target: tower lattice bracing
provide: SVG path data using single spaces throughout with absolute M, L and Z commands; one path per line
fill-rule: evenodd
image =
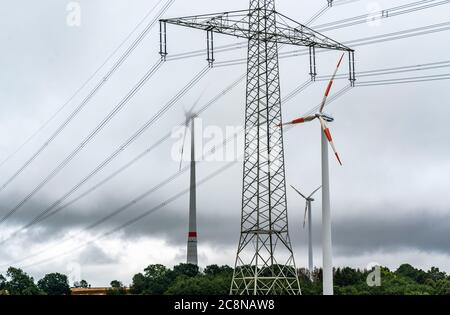
M 207 31 L 207 59 L 210 66 L 214 66 L 214 54 L 213 33 L 248 39 L 247 81 L 245 117 L 245 137 L 242 204 L 241 231 L 230 294 L 290 294 L 297 295 L 301 293 L 288 228 L 284 156 L 282 129 L 278 126 L 282 123 L 278 55 L 278 44 L 309 47 L 312 80 L 316 76 L 315 49 L 325 49 L 345 51 L 349 53 L 349 80 L 354 82 L 354 51 L 347 47 L 291 19 L 275 10 L 275 0 L 250 0 L 250 9 L 160 20 L 160 54 L 164 60 L 167 55 L 167 23 Z

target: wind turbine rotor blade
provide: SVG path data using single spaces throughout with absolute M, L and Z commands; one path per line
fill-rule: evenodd
M 204 95 L 207 89 L 207 87 L 206 87 L 199 96 L 190 109 L 186 114 L 186 116 L 194 115 L 193 114 L 195 108 L 198 104 Z
M 307 198 L 310 198 L 323 187 L 321 186 L 319 187 L 311 193 L 309 197 Z
M 309 202 L 306 202 L 304 215 L 303 228 L 305 228 L 307 220 L 308 203 Z
M 332 76 L 332 77 L 329 82 L 322 101 L 319 112 L 322 113 L 326 103 L 328 97 L 335 78 L 341 64 L 344 56 L 344 53 L 343 53 Z
M 322 128 L 327 139 L 330 144 L 340 165 L 342 166 L 342 162 L 333 142 L 333 140 L 329 129 L 325 121 L 322 117 L 319 117 L 319 119 L 321 123 Z
M 184 150 L 186 139 L 186 138 L 188 131 L 188 127 L 194 117 L 193 111 L 194 109 L 198 104 L 205 93 L 206 91 L 206 87 L 194 103 L 192 107 L 191 107 L 189 111 L 184 110 L 185 118 L 186 116 L 185 130 L 183 138 L 183 143 L 181 152 L 180 165 L 179 170 L 181 171 L 183 160 Z
M 312 121 L 312 120 L 316 119 L 316 116 L 308 116 L 304 117 L 295 119 L 290 122 L 277 125 L 280 127 L 286 125 L 292 125 L 299 124 Z
M 305 196 L 298 190 L 293 186 L 291 185 L 292 188 L 301 196 L 306 200 L 307 200 L 307 197 Z

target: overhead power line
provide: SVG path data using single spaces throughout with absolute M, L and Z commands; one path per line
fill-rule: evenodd
M 149 196 L 175 180 L 188 171 L 190 167 L 189 166 L 185 166 L 159 183 L 125 204 L 104 217 L 87 226 L 80 231 L 76 233 L 76 234 L 62 240 L 61 242 L 67 242 L 79 238 L 78 236 L 80 233 L 87 232 L 97 227 L 108 220 L 127 210 Z M 199 162 L 203 161 L 209 156 L 214 154 L 216 150 L 227 145 L 231 141 L 235 139 L 238 135 L 238 132 L 224 141 L 221 146 L 215 147 L 205 154 L 203 154 L 203 158 Z M 43 249 L 38 252 L 34 253 L 14 262 L 14 263 L 10 265 L 15 265 L 22 262 L 38 256 L 52 249 L 54 247 L 48 247 Z M 3 265 L 5 266 L 0 266 L 0 268 L 6 267 L 8 265 Z M 239 131 L 242 132 L 243 130 Z
M 152 188 L 105 217 L 98 220 L 81 231 L 85 232 L 105 222 L 115 216 L 125 211 L 137 203 L 176 179 L 189 169 L 186 167 L 167 178 Z M 389 84 L 402 83 L 404 81 L 412 82 L 412 79 L 426 79 L 431 80 L 436 78 L 445 79 L 444 76 L 448 79 L 450 78 L 450 75 L 439 75 L 416 77 L 402 78 L 402 82 L 398 79 L 388 79 L 380 81 L 371 81 L 361 82 L 356 86 L 372 86 L 380 83 Z M 395 68 L 399 72 L 401 68 L 405 73 L 419 66 L 424 67 L 413 71 L 428 70 L 427 66 L 434 65 L 450 64 L 450 60 L 419 65 L 412 65 L 408 66 L 387 68 L 364 71 L 360 73 L 373 73 L 372 75 L 379 75 L 380 72 L 388 72 Z M 43 216 L 41 215 L 41 219 L 27 225 L 10 236 L 6 241 L 33 225 L 54 215 L 98 188 L 98 184 L 86 192 L 63 206 Z M 134 159 L 105 179 L 101 181 L 101 185 L 105 183 L 135 163 L 141 158 L 170 137 L 170 133 L 164 137 Z M 312 81 L 308 80 L 282 98 L 283 103 L 287 102 L 310 85 Z M 351 89 L 349 85 L 345 87 L 330 97 L 330 104 L 345 94 Z M 45 249 L 36 253 L 34 253 L 20 260 L 19 262 L 35 257 L 49 249 Z M 223 142 L 224 147 L 230 140 L 235 139 L 242 130 Z M 318 81 L 324 81 L 329 79 L 329 76 L 318 77 Z M 309 115 L 318 110 L 318 105 L 305 115 Z M 207 153 L 206 157 L 211 154 L 216 150 L 222 148 L 219 146 Z M 74 239 L 74 237 L 70 237 L 63 242 Z M 208 107 L 204 106 L 200 111 L 203 111 Z M 235 83 L 226 89 L 230 89 Z M 413 81 L 416 82 L 423 82 L 421 81 Z M 213 100 L 218 98 L 216 96 Z
M 311 24 L 323 15 L 327 10 L 331 8 L 332 7 L 328 4 L 326 4 L 315 14 L 305 23 L 305 25 L 309 25 Z M 335 2 L 339 2 L 341 1 L 337 1 Z
M 102 78 L 83 100 L 56 129 L 35 152 L 0 186 L 0 192 L 4 190 L 12 182 L 45 150 L 72 121 L 100 90 L 131 54 L 138 46 L 164 13 L 168 10 L 175 0 L 168 0 L 165 4 L 159 11 L 154 19 L 150 21 L 143 31 L 139 35 L 108 71 L 106 75 Z M 46 127 L 81 91 L 104 66 L 124 44 L 144 20 L 149 15 L 150 15 L 157 6 L 155 6 L 147 15 L 135 29 L 116 49 L 94 73 L 75 93 L 66 103 L 62 106 L 34 133 L 0 164 L 0 167 L 8 161 L 20 151 Z
M 365 83 L 369 83 L 371 82 L 375 84 L 376 83 L 388 82 L 390 80 L 380 80 L 378 81 L 373 81 L 361 82 L 361 84 Z M 427 76 L 427 78 L 423 77 L 416 77 L 416 79 L 420 79 L 420 78 L 424 80 L 427 79 L 435 79 L 431 77 L 436 77 L 434 76 Z M 403 79 L 395 79 L 399 81 L 400 80 L 405 80 Z M 359 84 L 358 84 L 358 86 L 364 86 Z M 344 91 L 343 95 L 345 93 Z M 393 80 L 395 81 L 394 78 Z
M 8 212 L 1 220 L 0 218 L 0 224 L 4 222 L 6 220 L 21 207 L 25 203 L 38 191 L 47 183 L 41 183 L 43 184 L 42 187 L 39 188 L 37 187 L 24 199 L 15 207 Z M 172 0 L 169 6 L 171 5 L 174 0 Z M 28 165 L 25 165 L 24 168 L 25 169 Z M 3 188 L 0 188 L 0 193 L 2 189 Z M 17 174 L 18 175 L 19 175 L 21 171 Z M 42 146 L 45 147 L 46 145 Z M 32 161 L 31 159 L 30 164 Z
M 160 210 L 166 206 L 189 192 L 191 189 L 186 189 L 172 197 L 155 207 L 113 229 L 99 235 L 92 240 L 86 242 L 76 247 L 64 252 L 31 264 L 21 267 L 24 268 L 28 268 L 43 264 L 73 253 L 76 251 L 84 248 L 103 238 L 113 234 L 135 223 Z M 350 85 L 347 85 L 332 96 L 329 100 L 327 106 L 335 101 L 352 89 Z M 210 180 L 224 172 L 234 164 L 230 163 L 217 171 L 206 178 L 204 182 L 199 182 L 198 186 Z M 317 111 L 321 104 L 319 104 L 309 111 L 305 113 L 304 116 L 309 115 Z M 33 255 L 19 261 L 24 261 L 28 259 L 42 254 L 42 251 Z M 289 132 L 292 128 L 288 127 L 285 132 Z M 105 222 L 108 218 L 103 218 L 101 223 Z
M 426 9 L 440 5 L 449 4 L 450 0 L 442 1 L 437 2 L 434 0 L 428 0 L 424 1 L 419 1 L 405 5 L 386 9 L 374 14 L 374 16 L 378 16 L 381 18 L 385 19 Z M 360 15 L 350 18 L 339 20 L 329 23 L 316 26 L 313 28 L 320 32 L 325 32 L 333 30 L 336 30 L 352 26 L 347 24 L 350 21 L 359 24 L 367 22 L 371 15 Z M 206 50 L 204 49 L 182 53 L 169 55 L 167 59 L 169 61 L 173 61 L 183 59 L 186 57 L 192 57 L 203 56 Z M 247 48 L 247 42 L 241 42 L 237 43 L 215 47 L 215 53 L 220 53 Z M 436 2 L 425 7 L 422 5 L 426 2 Z M 394 14 L 388 14 L 385 12 L 391 12 Z M 307 50 L 302 49 L 301 52 L 305 52 Z M 343 2 L 340 4 L 347 4 L 347 2 Z M 245 59 L 234 60 L 237 61 L 241 61 Z M 385 11 L 384 15 L 381 14 Z M 337 4 L 333 4 L 334 7 Z M 310 25 L 308 23 L 304 25 Z
M 160 210 L 166 206 L 189 192 L 191 190 L 188 188 L 168 199 L 162 203 L 138 216 L 113 229 L 99 235 L 92 240 L 84 243 L 70 250 L 65 252 L 22 267 L 23 268 L 28 268 L 45 263 L 69 254 L 86 247 L 103 238 L 119 231 L 131 225 Z M 82 230 L 87 232 L 91 226 L 95 227 L 121 212 L 127 209 L 125 207 L 121 207 L 106 217 L 99 220 L 95 223 Z M 208 181 L 216 177 L 227 170 L 235 164 L 231 162 L 221 168 L 204 179 Z M 330 98 L 328 104 L 332 103 L 344 94 L 350 89 L 350 86 L 346 86 Z M 155 188 L 159 190 L 160 185 L 173 180 L 173 177 L 178 175 L 175 174 L 150 190 L 154 192 Z M 20 260 L 20 262 L 39 255 L 47 251 L 43 250 L 24 259 Z M 224 145 L 237 136 L 237 133 L 224 141 Z M 187 166 L 181 171 L 176 173 L 180 174 L 187 171 L 188 167 Z M 205 181 L 197 183 L 197 186 L 201 186 L 201 183 L 205 183 Z M 128 204 L 133 206 L 133 201 Z M 66 240 L 74 239 L 73 236 Z M 316 107 L 320 107 L 319 103 Z M 287 133 L 290 129 L 290 128 L 287 129 Z M 145 196 L 145 192 L 144 194 L 140 196 Z
M 357 86 L 360 87 L 387 85 L 391 85 L 411 83 L 428 82 L 435 81 L 450 80 L 450 73 L 445 73 L 447 74 L 442 74 L 423 76 L 410 77 L 396 78 L 383 80 L 363 81 L 358 83 Z
M 37 223 L 38 223 L 56 214 L 77 201 L 91 193 L 110 180 L 122 172 L 130 167 L 170 137 L 170 132 L 135 158 L 107 177 L 99 183 L 89 189 L 84 193 L 62 206 L 50 212 L 49 213 L 50 208 L 46 209 L 46 214 L 42 213 L 39 215 L 40 219 L 34 221 L 16 231 L 6 239 L 1 242 L 2 244 L 15 236 L 19 235 L 23 231 Z M 176 179 L 186 171 L 188 167 L 185 168 L 166 179 L 148 191 L 107 216 L 97 221 L 92 225 L 86 227 L 83 231 L 91 229 L 93 227 L 97 226 L 116 215 L 124 211 L 152 193 Z M 205 111 L 219 100 L 224 95 L 230 91 L 241 82 L 245 75 L 244 75 L 235 81 L 229 86 L 213 98 L 195 113 L 199 115 Z M 309 84 L 303 84 L 287 95 L 291 98 L 309 86 Z M 224 146 L 229 142 L 237 137 L 239 133 L 236 133 L 223 142 L 222 146 Z M 42 250 L 38 253 L 34 253 L 20 260 L 19 262 L 36 256 L 43 252 Z M 204 157 L 212 154 L 221 146 L 214 148 L 204 156 Z M 67 198 L 63 197 L 56 202 L 60 203 Z M 283 102 L 287 102 L 290 98 L 286 97 Z M 310 79 L 308 81 L 304 83 L 310 83 Z M 76 187 L 82 183 L 81 181 Z M 72 189 L 69 193 L 73 193 Z
M 372 44 L 377 43 L 381 40 L 385 40 L 387 37 L 390 40 L 394 40 L 399 39 L 398 36 L 402 38 L 407 35 L 410 36 L 416 36 L 418 31 L 420 35 L 424 35 L 422 30 L 426 30 L 426 32 L 433 31 L 437 29 L 441 30 L 444 26 L 445 30 L 450 29 L 450 21 L 445 23 L 441 23 L 433 25 L 397 32 L 381 35 L 374 36 L 362 39 L 358 39 L 349 42 L 356 42 L 362 45 L 367 43 L 364 42 L 368 40 L 368 44 Z M 6 219 L 26 202 L 29 199 L 27 195 L 27 198 L 17 206 L 10 211 L 11 214 L 8 213 Z M 280 53 L 280 58 L 291 56 L 294 53 L 294 55 L 298 55 L 298 52 L 288 52 L 291 55 L 283 55 L 286 53 Z M 234 65 L 236 63 L 233 61 L 230 62 Z M 3 218 L 0 222 L 1 224 L 4 220 Z
M 150 153 L 155 149 L 171 138 L 171 132 L 168 132 L 153 144 L 121 167 L 95 185 L 88 189 L 79 196 L 72 200 L 62 205 L 50 212 L 43 216 L 36 222 L 40 222 L 55 214 L 59 212 L 81 199 L 93 192 L 132 166 Z M 242 77 L 240 77 L 214 97 L 201 108 L 196 112 L 198 116 L 205 111 L 213 105 L 222 97 L 230 92 L 234 88 L 242 81 Z M 61 202 L 65 199 L 64 197 L 59 199 Z M 178 124 L 181 125 L 185 122 L 183 121 Z
M 77 250 L 84 248 L 103 238 L 113 234 L 125 228 L 134 224 L 139 221 L 160 210 L 172 203 L 189 192 L 191 188 L 187 188 L 172 196 L 156 206 L 146 211 L 138 216 L 111 230 L 98 236 L 94 239 L 86 242 L 79 245 L 75 248 L 67 251 L 61 254 L 56 255 L 23 267 L 24 268 L 29 268 L 38 265 L 40 265 L 53 260 L 72 253 Z M 235 163 L 229 163 L 216 171 L 197 182 L 197 187 L 199 187 L 215 178 L 237 164 Z
M 346 41 L 342 44 L 354 47 L 358 47 L 386 42 L 399 40 L 413 37 L 426 35 L 450 30 L 450 22 L 441 23 L 414 28 L 388 33 Z M 279 53 L 279 58 L 282 59 L 308 55 L 309 53 L 308 49 L 299 49 Z M 224 67 L 245 64 L 247 59 L 243 58 L 240 58 L 238 59 L 233 59 L 220 62 L 216 62 L 215 67 Z M 318 50 L 316 54 L 324 53 L 324 51 Z
M 184 95 L 203 78 L 203 77 L 210 69 L 209 67 L 205 67 L 179 92 L 164 106 L 152 117 L 147 121 L 131 136 L 123 143 L 97 167 L 68 193 L 64 197 L 64 199 L 68 197 L 104 167 L 109 164 L 112 160 L 122 152 L 141 135 L 169 109 Z M 94 136 L 106 123 L 102 122 L 68 157 L 28 195 L 17 205 L 4 216 L 0 222 L 3 222 L 13 214 L 35 194 L 44 187 L 46 183 L 50 180 L 69 163 Z M 126 103 L 148 79 L 150 76 L 150 71 L 119 105 Z M 58 200 L 42 213 L 35 218 L 32 222 L 32 224 L 40 219 L 46 214 L 58 206 L 62 201 Z M 163 61 L 158 61 L 157 65 L 159 66 Z M 113 113 L 117 113 L 116 109 Z
M 154 25 L 157 19 L 156 17 L 146 28 L 127 50 L 99 84 L 91 92 L 74 112 L 69 117 L 35 153 L 0 187 L 0 192 L 4 189 L 28 167 L 62 131 L 95 94 L 103 85 L 107 80 L 120 66 L 123 62 L 131 53 Z M 191 53 L 175 55 L 167 59 L 170 60 L 176 60 L 183 59 L 188 56 L 192 57 L 204 52 L 202 49 Z M 246 46 L 246 43 L 238 43 L 240 44 L 227 45 L 216 49 L 219 51 L 227 51 L 242 48 Z M 217 63 L 218 68 L 219 67 L 235 65 L 246 62 L 245 58 L 240 60 L 234 60 Z M 172 0 L 167 2 L 157 15 L 159 17 L 171 6 L 174 0 Z M 408 5 L 408 8 L 414 5 L 421 4 L 425 1 L 421 1 Z M 280 57 L 282 58 L 293 52 L 288 52 L 286 53 L 280 53 Z M 389 9 L 399 13 L 397 8 L 405 8 L 405 6 Z M 350 3 L 347 1 L 340 1 L 335 3 L 337 4 L 340 2 L 344 4 Z M 366 43 L 355 44 L 358 45 L 363 45 Z M 342 26 L 337 25 L 337 29 Z M 339 21 L 333 22 L 338 23 Z
M 43 211 L 30 222 L 17 230 L 5 239 L 0 242 L 0 245 L 6 242 L 28 228 L 56 214 L 87 195 L 91 193 L 107 182 L 111 180 L 116 176 L 127 169 L 140 160 L 164 142 L 170 138 L 171 133 L 168 133 L 150 147 L 145 150 L 132 160 L 110 175 L 99 183 L 95 185 L 73 200 L 61 206 L 63 202 L 77 191 L 95 175 L 105 167 L 134 141 L 143 132 L 169 109 L 190 89 L 204 76 L 209 68 L 205 68 L 176 95 L 168 103 L 162 110 L 149 121 L 115 151 L 99 164 L 85 177 L 60 198 Z M 241 81 L 241 77 L 238 79 L 203 106 L 196 114 L 200 114 L 218 101 L 221 97 L 229 92 Z
M 60 211 L 69 205 L 58 207 L 61 203 L 75 192 L 91 178 L 110 162 L 116 156 L 114 156 L 106 163 L 100 164 L 91 174 L 73 188 L 65 195 L 48 208 L 31 222 L 14 233 L 11 237 L 16 235 L 27 228 Z M 399 67 L 388 68 L 357 72 L 358 77 L 392 74 L 393 73 L 401 73 L 413 71 L 433 69 L 443 67 L 448 67 L 450 63 L 449 61 L 441 61 L 432 63 Z M 311 81 L 307 81 L 287 95 L 283 100 L 288 101 L 295 96 L 305 87 L 312 83 Z M 243 75 L 229 87 L 222 92 L 213 99 L 213 103 L 219 99 L 223 95 L 227 93 L 246 77 Z M 329 78 L 329 76 L 322 76 L 317 78 L 317 80 L 324 80 Z M 335 79 L 344 79 L 346 75 L 338 75 Z M 163 140 L 167 140 L 170 136 L 166 135 Z M 11 239 L 9 237 L 4 241 Z
M 380 16 L 386 18 L 417 11 L 440 5 L 447 4 L 450 0 L 443 1 L 429 0 L 424 1 L 419 1 L 405 5 L 386 9 L 378 13 L 374 13 L 375 16 Z M 156 17 L 147 27 L 119 60 L 106 76 L 100 82 L 98 87 L 94 88 L 94 93 L 89 94 L 86 100 L 89 101 L 99 89 L 123 62 L 137 45 L 154 25 L 157 20 L 173 4 L 174 0 L 167 1 Z M 66 126 L 63 123 L 61 131 L 59 129 L 54 133 L 54 137 L 50 137 L 25 163 L 0 187 L 0 192 L 5 188 L 33 162 L 40 154 Z M 350 26 L 348 23 L 358 21 L 361 23 L 365 21 L 361 19 L 366 19 L 370 17 L 370 15 L 362 15 L 316 26 L 318 31 L 327 31 Z M 63 107 L 67 105 L 91 79 L 107 62 L 124 43 L 152 12 L 161 1 L 152 9 L 127 38 L 108 58 L 89 80 L 85 83 Z M 42 130 L 49 123 L 55 118 L 58 112 L 54 116 L 43 125 L 12 154 L 5 159 L 0 165 L 0 167 L 14 156 Z M 216 48 L 216 52 L 225 52 L 246 47 L 247 42 L 227 45 Z M 182 54 L 173 55 L 167 60 L 178 60 L 188 56 L 194 57 L 204 54 L 204 49 Z M 310 24 L 324 13 L 329 7 L 328 5 L 321 9 L 318 13 L 309 20 L 306 25 Z M 334 6 L 352 3 L 359 0 L 344 0 L 332 2 Z M 222 64 L 217 66 L 234 65 L 240 64 L 235 62 L 228 64 Z M 389 14 L 383 16 L 383 13 L 389 12 Z M 69 118 L 69 122 L 75 117 Z
M 10 154 L 0 162 L 0 168 L 15 156 L 28 144 L 41 132 L 60 114 L 60 112 L 70 104 L 88 84 L 103 68 L 114 56 L 125 44 L 138 29 L 156 9 L 163 0 L 159 0 L 147 13 L 144 17 L 125 38 L 109 55 L 102 63 L 88 78 L 73 94 L 69 99 L 56 110 L 50 117 L 23 142 Z
M 362 71 L 358 71 L 357 74 L 358 78 L 368 77 L 389 75 L 394 74 L 411 72 L 432 70 L 441 69 L 450 67 L 450 60 L 442 61 L 429 63 L 417 64 L 413 65 L 401 66 L 386 68 Z M 327 75 L 325 76 L 317 76 L 316 81 L 330 80 L 331 75 Z M 335 77 L 335 79 L 346 79 L 348 76 L 340 74 Z
M 206 51 L 205 49 L 199 49 L 191 51 L 183 53 L 172 54 L 167 57 L 167 61 L 174 61 L 184 59 L 187 57 L 195 57 L 204 55 Z M 215 47 L 214 50 L 215 53 L 221 53 L 235 50 L 240 49 L 247 48 L 248 42 L 245 41 L 237 43 L 224 45 Z M 303 25 L 308 26 L 319 17 L 322 16 L 330 7 L 328 4 L 323 7 Z M 333 1 L 333 6 L 348 4 L 354 2 L 361 0 L 339 0 L 337 1 Z
M 162 60 L 158 60 L 129 92 L 112 110 L 90 133 L 65 159 L 54 168 L 50 174 L 46 177 L 24 198 L 15 206 L 8 211 L 0 220 L 0 224 L 4 222 L 17 211 L 52 179 L 63 169 L 64 169 L 75 156 L 84 149 L 87 144 L 112 120 L 134 96 L 149 79 L 155 74 L 162 64 Z
M 361 15 L 345 19 L 314 26 L 314 30 L 315 29 L 320 32 L 325 32 L 336 29 L 336 27 L 343 28 L 349 27 L 373 21 L 386 19 L 397 16 L 432 8 L 439 6 L 445 5 L 450 3 L 450 0 L 444 0 L 440 1 L 432 0 L 426 0 L 424 1 L 418 1 L 411 3 L 399 6 L 381 10 L 377 12 Z

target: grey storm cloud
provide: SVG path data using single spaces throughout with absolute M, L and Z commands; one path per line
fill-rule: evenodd
M 374 210 L 372 217 L 354 217 L 350 220 L 335 222 L 334 229 L 335 242 L 338 255 L 358 255 L 369 252 L 377 251 L 390 252 L 394 252 L 407 249 L 412 249 L 430 253 L 437 252 L 447 254 L 450 250 L 450 214 L 434 215 L 429 215 L 429 210 L 417 211 L 415 215 L 406 215 L 378 216 Z
M 330 127 L 344 163 L 342 168 L 330 162 L 333 219 L 334 251 L 341 261 L 376 251 L 395 257 L 395 261 L 402 261 L 401 252 L 415 250 L 429 254 L 431 260 L 439 255 L 450 256 L 450 164 L 449 127 L 449 94 L 443 92 L 449 83 L 437 81 L 412 84 L 354 88 L 326 108 L 337 119 Z M 0 59 L 0 154 L 1 160 L 13 152 L 58 109 L 128 35 L 157 1 L 81 0 L 81 27 L 70 27 L 66 23 L 68 1 L 27 1 L 27 10 L 23 10 L 23 1 L 10 1 L 1 6 L 8 13 L 0 22 L 0 38 L 3 44 Z M 56 176 L 0 226 L 0 233 L 3 238 L 31 221 L 77 184 L 162 107 L 206 65 L 203 57 L 166 63 L 100 133 Z M 171 139 L 160 145 L 134 165 L 91 194 L 57 214 L 33 226 L 5 246 L 0 245 L 0 265 L 19 258 L 19 248 L 33 249 L 59 240 L 100 220 L 176 172 L 180 166 L 170 155 L 175 140 Z M 158 32 L 154 28 L 99 92 L 57 138 L 5 189 L 0 192 L 0 216 L 5 215 L 39 184 L 89 133 L 123 97 L 158 58 Z M 242 163 L 203 185 L 198 190 L 198 221 L 199 243 L 214 248 L 214 254 L 235 250 L 239 237 L 241 197 Z M 182 110 L 190 107 L 201 94 L 201 107 L 246 71 L 245 64 L 232 67 L 215 68 L 160 119 L 100 172 L 62 203 L 71 200 L 112 173 L 162 138 L 184 119 Z M 357 71 L 416 65 L 447 60 L 450 52 L 446 33 L 436 33 L 418 37 L 358 47 L 356 51 Z M 162 240 L 169 248 L 184 248 L 186 240 L 188 197 L 184 196 L 131 225 L 106 237 L 119 241 L 139 242 L 143 238 Z M 290 130 L 285 136 L 286 182 L 308 190 L 320 184 L 319 125 L 310 124 Z M 326 34 L 340 42 L 438 23 L 449 19 L 443 6 L 353 27 L 331 31 Z M 39 148 L 106 73 L 131 40 L 127 40 L 122 48 L 80 93 L 30 142 L 13 158 L 0 166 L 0 186 Z M 151 209 L 188 187 L 188 175 L 184 174 L 138 203 L 91 230 L 90 236 L 105 234 Z M 201 115 L 204 126 L 242 126 L 244 122 L 245 89 L 243 82 Z M 219 12 L 247 7 L 248 3 L 241 1 L 176 0 L 165 16 L 185 16 L 198 13 Z M 294 57 L 280 60 L 282 95 L 286 95 L 308 79 L 309 68 L 306 57 Z M 326 82 L 317 81 L 282 107 L 284 119 L 295 118 L 311 109 L 321 99 Z M 169 53 L 174 54 L 204 48 L 204 33 L 176 27 L 169 27 Z M 292 241 L 297 251 L 304 252 L 306 234 L 301 228 L 303 201 L 288 190 L 288 205 Z M 306 21 L 324 6 L 320 1 L 277 0 L 278 11 L 290 13 L 295 20 Z M 316 21 L 317 25 L 368 13 L 367 1 L 350 1 L 345 5 L 333 6 Z M 93 243 L 80 251 L 81 263 L 87 266 L 120 261 L 120 257 Z M 318 70 L 320 75 L 328 74 L 335 65 L 337 54 L 318 54 Z M 204 178 L 224 164 L 220 162 L 198 164 L 198 179 Z M 216 54 L 217 61 L 241 58 L 247 53 L 245 49 Z M 320 215 L 314 215 L 314 247 L 320 247 Z M 217 46 L 237 42 L 223 36 L 216 36 Z M 417 75 L 443 74 L 447 70 L 438 68 Z M 393 7 L 392 1 L 379 0 L 380 9 Z M 338 80 L 333 91 L 343 89 L 348 82 Z M 51 268 L 43 263 L 40 273 L 51 272 Z M 416 76 L 415 72 L 387 77 Z M 181 254 L 177 253 L 171 261 L 180 260 Z M 450 272 L 450 264 L 439 267 Z M 232 264 L 234 258 L 226 257 L 226 262 Z M 320 210 L 320 199 L 313 207 Z
M 389 215 L 378 215 L 383 208 L 370 208 L 369 215 L 352 215 L 350 220 L 341 217 L 333 222 L 334 245 L 336 254 L 342 256 L 358 256 L 377 251 L 388 253 L 411 249 L 431 253 L 448 253 L 450 249 L 450 214 L 430 214 L 430 209 L 418 209 L 407 215 L 402 214 L 404 209 L 397 208 L 390 211 Z M 166 239 L 168 246 L 181 246 L 185 244 L 187 232 L 187 212 L 167 206 L 153 212 L 144 218 L 118 231 L 120 236 L 129 240 L 145 237 Z M 210 212 L 203 213 L 199 212 L 198 216 L 200 244 L 216 247 L 232 247 L 236 245 L 239 228 L 239 217 L 227 215 L 215 215 Z M 68 231 L 79 231 L 93 223 L 92 217 L 84 215 L 77 215 L 77 211 L 69 211 L 66 215 L 56 216 L 29 229 L 26 234 L 21 236 L 27 242 L 45 242 L 63 238 Z M 115 230 L 125 222 L 153 208 L 151 205 L 137 207 L 128 213 L 107 220 L 94 229 L 88 230 L 95 238 Z M 297 222 L 299 218 L 295 217 L 294 223 L 291 222 L 291 238 L 294 244 L 304 246 L 306 234 L 302 232 L 300 226 Z M 313 236 L 315 246 L 320 247 L 320 217 L 313 224 Z M 105 253 L 91 244 L 83 250 L 93 260 L 95 255 L 106 257 Z M 97 209 L 98 218 L 104 217 L 111 213 L 112 207 Z M 16 222 L 19 226 L 24 223 Z
M 114 263 L 117 261 L 117 257 L 113 257 L 106 253 L 103 249 L 98 246 L 94 244 L 80 251 L 79 256 L 80 257 L 79 262 L 81 264 L 107 264 Z

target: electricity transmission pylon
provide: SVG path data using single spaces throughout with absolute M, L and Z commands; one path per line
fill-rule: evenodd
M 282 131 L 278 126 L 282 122 L 278 54 L 278 45 L 283 44 L 308 47 L 310 54 L 310 73 L 313 80 L 316 76 L 315 53 L 316 48 L 347 51 L 349 55 L 350 80 L 354 82 L 354 51 L 347 47 L 291 19 L 275 10 L 275 0 L 250 0 L 250 8 L 244 10 L 160 20 L 160 54 L 164 60 L 167 55 L 167 38 L 166 31 L 168 23 L 207 31 L 207 61 L 212 68 L 214 61 L 214 33 L 223 34 L 248 39 L 247 82 L 245 128 L 241 230 L 241 234 L 236 258 L 235 269 L 230 294 L 260 295 L 265 294 L 301 294 L 288 228 L 283 140 Z

